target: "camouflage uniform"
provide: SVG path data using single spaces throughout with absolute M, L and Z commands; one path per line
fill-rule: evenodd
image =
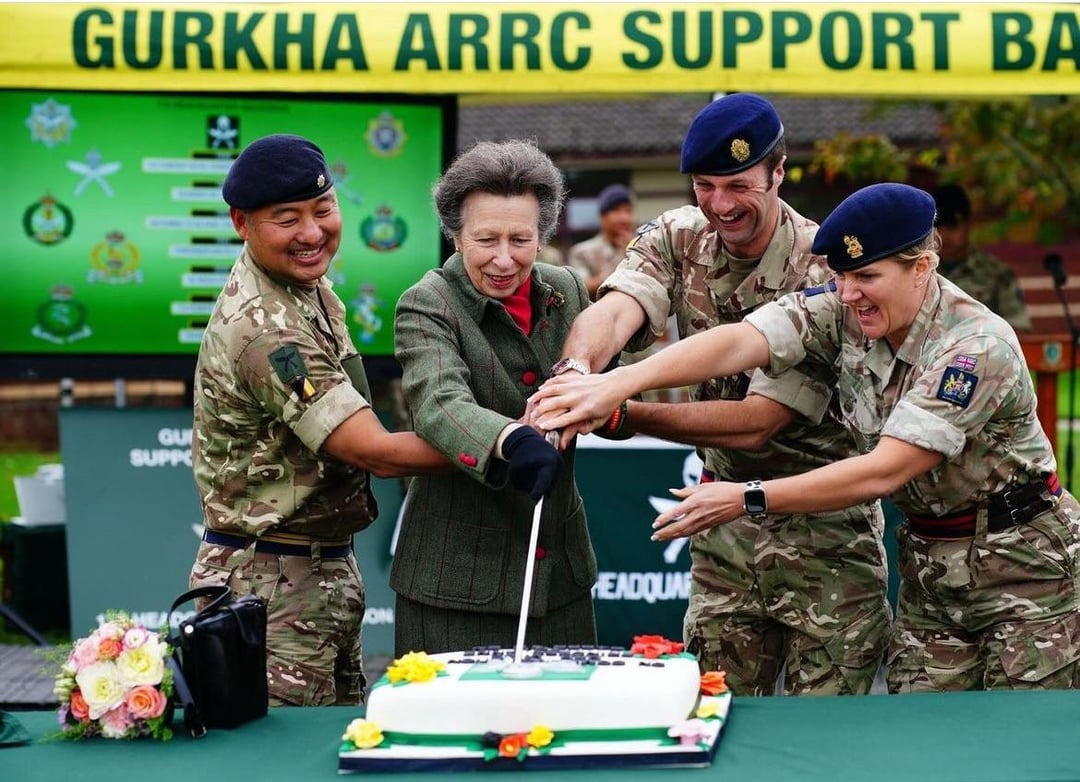
M 592 238 L 573 245 L 570 249 L 568 257 L 568 265 L 580 271 L 587 278 L 591 276 L 601 276 L 606 278 L 616 267 L 618 263 L 623 257 L 625 248 L 617 246 L 609 242 L 603 234 L 599 233 Z
M 900 530 L 900 596 L 890 656 L 889 684 L 891 691 L 1078 687 L 1078 659 L 1080 655 L 1080 618 L 1077 590 L 1080 506 L 1069 493 L 1027 523 L 988 532 L 987 497 L 1008 487 L 1046 479 L 1055 471 L 1055 458 L 1036 416 L 1036 396 L 1016 335 L 1004 321 L 940 276 L 935 276 L 907 337 L 895 356 L 884 340 L 866 341 L 855 318 L 835 294 L 789 297 L 746 318 L 768 338 L 775 372 L 807 360 L 841 364 L 839 395 L 845 421 L 863 452 L 873 450 L 881 434 L 944 454 L 945 462 L 906 484 L 892 499 L 907 513 L 936 517 L 978 508 L 975 537 L 950 540 L 927 539 L 913 534 L 906 523 Z
M 1007 321 L 1016 329 L 1031 329 L 1031 322 L 1018 281 L 1012 269 L 1000 259 L 978 249 L 972 249 L 966 258 L 956 263 L 942 261 L 938 271 L 973 298 L 982 303 Z
M 877 502 L 829 513 L 770 517 L 761 522 L 743 518 L 696 535 L 690 540 L 692 586 L 684 629 L 687 642 L 705 669 L 724 668 L 736 694 L 772 694 L 781 665 L 787 663 L 786 691 L 793 694 L 868 693 L 884 653 L 889 625 L 882 513 Z M 761 261 L 749 262 L 731 258 L 702 212 L 693 205 L 670 211 L 643 227 L 628 249 L 628 257 L 600 288 L 600 295 L 616 289 L 634 297 L 647 312 L 648 322 L 627 347 L 640 348 L 661 335 L 671 312 L 676 316 L 680 337 L 704 331 L 717 324 L 739 322 L 752 310 L 789 292 L 820 283 L 831 276 L 823 260 L 809 251 L 817 226 L 781 202 L 781 221 Z M 694 399 L 741 399 L 749 389 L 783 403 L 801 415 L 761 451 L 701 448 L 706 470 L 723 480 L 742 481 L 797 474 L 851 455 L 855 450 L 830 401 L 836 374 L 823 366 L 805 365 L 774 380 L 757 374 L 718 378 L 694 388 Z
M 217 301 L 201 345 L 196 371 L 193 464 L 207 530 L 253 538 L 285 532 L 312 539 L 310 558 L 255 552 L 253 543 L 244 549 L 201 542 L 190 579 L 192 587 L 228 584 L 235 594 L 254 593 L 268 599 L 268 674 L 271 702 L 305 705 L 361 702 L 364 685 L 361 663 L 361 623 L 364 611 L 364 590 L 355 558 L 323 559 L 319 541 L 349 542 L 352 534 L 370 525 L 377 511 L 365 471 L 318 453 L 327 436 L 351 415 L 368 406 L 363 369 L 345 325 L 343 306 L 324 278 L 313 291 L 287 285 L 265 275 L 244 247 Z

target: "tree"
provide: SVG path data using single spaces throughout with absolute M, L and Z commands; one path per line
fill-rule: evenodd
M 859 187 L 867 182 L 909 179 L 914 169 L 932 169 L 941 182 L 959 182 L 967 188 L 979 213 L 991 218 L 991 228 L 1002 236 L 1020 226 L 1027 226 L 1035 240 L 1050 244 L 1061 240 L 1064 234 L 1080 228 L 1080 98 L 1070 97 L 1039 97 L 1010 101 L 959 101 L 938 105 L 942 118 L 940 147 L 919 149 L 901 148 L 886 136 L 877 134 L 859 136 L 843 133 L 817 143 L 809 171 L 822 174 L 829 184 L 844 177 Z M 874 110 L 887 112 L 894 104 L 878 104 Z

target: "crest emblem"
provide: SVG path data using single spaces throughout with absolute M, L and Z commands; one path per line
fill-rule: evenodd
M 730 151 L 732 156 L 736 161 L 741 163 L 746 161 L 750 155 L 750 145 L 745 139 L 737 138 L 731 142 Z
M 105 239 L 94 246 L 91 252 L 92 269 L 87 273 L 87 280 L 92 283 L 101 282 L 120 284 L 131 282 L 142 283 L 142 275 L 138 268 L 140 261 L 140 252 L 137 246 L 128 241 L 124 233 L 117 229 L 106 234 Z
M 74 195 L 80 196 L 85 188 L 92 183 L 96 183 L 107 196 L 111 197 L 114 193 L 104 177 L 116 173 L 121 167 L 121 162 L 104 162 L 101 153 L 96 150 L 91 150 L 86 154 L 85 161 L 67 161 L 66 165 L 69 170 L 83 177 L 74 190 Z
M 360 236 L 368 247 L 378 252 L 385 252 L 394 250 L 401 246 L 407 237 L 407 226 L 402 218 L 394 216 L 389 206 L 383 204 L 378 207 L 374 216 L 369 216 L 362 221 L 360 228 Z
M 23 230 L 30 239 L 44 245 L 54 245 L 69 237 L 73 229 L 73 217 L 70 210 L 50 195 L 46 194 L 37 202 L 33 204 L 24 211 L 22 219 Z
M 70 105 L 57 103 L 53 98 L 49 98 L 42 104 L 32 104 L 30 116 L 24 122 L 31 132 L 31 141 L 43 143 L 46 147 L 51 148 L 61 142 L 70 143 L 72 130 L 79 124 L 73 118 Z
M 237 149 L 239 140 L 239 128 L 240 120 L 238 116 L 222 115 L 207 117 L 207 141 L 209 149 L 218 149 L 233 150 Z
M 318 188 L 322 188 L 326 184 L 326 179 L 325 175 L 320 173 L 317 178 L 316 185 Z
M 847 249 L 847 254 L 850 258 L 855 259 L 860 258 L 863 254 L 863 248 L 857 237 L 844 235 L 843 241 Z
M 394 118 L 392 113 L 385 111 L 369 123 L 365 137 L 373 154 L 382 157 L 392 157 L 400 154 L 407 138 L 402 122 Z
M 378 297 L 376 286 L 368 281 L 360 286 L 356 296 L 351 303 L 352 307 L 351 316 L 352 321 L 357 325 L 358 331 L 357 335 L 360 342 L 367 344 L 372 342 L 381 330 L 383 322 L 379 313 L 382 307 L 382 300 Z
M 937 398 L 956 405 L 962 408 L 966 408 L 970 402 L 979 379 L 977 375 L 955 368 L 949 368 L 945 372 L 938 390 Z
M 84 304 L 74 299 L 74 290 L 68 285 L 57 285 L 50 292 L 50 300 L 39 307 L 36 316 L 37 322 L 30 332 L 36 337 L 57 344 L 67 344 L 90 336 L 92 332 L 86 324 L 87 318 L 87 310 Z

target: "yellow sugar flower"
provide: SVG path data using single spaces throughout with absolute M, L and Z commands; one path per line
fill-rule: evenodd
M 719 712 L 718 704 L 714 702 L 702 702 L 699 706 L 696 712 L 696 717 L 703 719 L 717 716 Z
M 526 741 L 529 746 L 537 748 L 544 747 L 551 743 L 554 737 L 554 733 L 547 727 L 543 725 L 535 725 L 526 737 Z
M 351 742 L 359 749 L 369 749 L 377 746 L 382 743 L 384 737 L 379 727 L 376 723 L 360 718 L 351 721 L 348 725 L 342 739 Z
M 406 682 L 420 682 L 429 681 L 435 678 L 439 672 L 445 670 L 445 663 L 432 659 L 424 652 L 410 652 L 397 659 L 387 668 L 386 675 L 391 683 Z

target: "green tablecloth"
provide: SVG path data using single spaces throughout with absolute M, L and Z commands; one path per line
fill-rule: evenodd
M 1080 779 L 1080 691 L 979 693 L 834 698 L 736 698 L 714 764 L 708 769 L 617 771 L 589 771 L 590 782 L 613 782 L 618 778 L 664 781 L 673 779 L 757 782 L 764 780 L 798 780 L 802 782 L 936 782 L 1043 782 Z M 0 779 L 4 782 L 110 782 L 141 779 L 150 782 L 190 782 L 203 779 L 305 782 L 336 777 L 336 752 L 341 732 L 357 708 L 273 709 L 267 718 L 232 731 L 215 731 L 197 741 L 181 736 L 168 743 L 91 740 L 83 742 L 38 741 L 28 746 L 0 749 Z M 23 712 L 15 715 L 40 740 L 56 727 L 52 712 Z M 575 778 L 575 771 L 533 772 L 562 781 Z M 435 778 L 429 773 L 386 776 L 398 781 Z M 507 772 L 490 772 L 484 779 L 522 779 Z

